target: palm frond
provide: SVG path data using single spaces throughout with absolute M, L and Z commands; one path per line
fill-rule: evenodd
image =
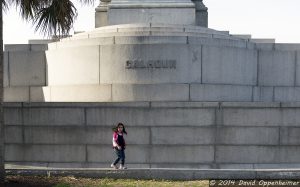
M 69 0 L 52 0 L 51 4 L 49 6 L 45 7 L 39 9 L 34 16 L 34 22 L 36 25 L 36 31 L 39 30 L 45 35 L 55 35 L 55 36 L 59 35 L 59 36 L 68 34 L 73 25 L 74 19 L 75 19 L 77 15 L 77 11 L 73 3 Z
M 5 12 L 6 11 L 8 10 L 8 6 L 9 6 L 6 0 L 2 0 L 2 8 Z
M 94 4 L 94 1 L 96 0 L 79 0 L 80 3 L 90 5 L 90 4 Z
M 48 6 L 50 4 L 51 0 L 6 0 L 8 4 L 13 5 L 15 5 L 20 12 L 21 17 L 26 20 L 29 20 L 33 18 L 34 17 L 34 13 L 44 6 Z
M 3 0 L 4 7 L 8 7 L 10 5 L 14 5 L 19 11 L 22 18 L 28 21 L 32 21 L 36 26 L 36 31 L 38 30 L 45 35 L 64 35 L 68 34 L 72 27 L 77 15 L 77 10 L 71 0 Z M 96 1 L 94 0 L 77 0 L 82 4 L 91 5 Z

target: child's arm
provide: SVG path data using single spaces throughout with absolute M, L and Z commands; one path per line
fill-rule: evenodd
M 117 140 L 117 135 L 118 137 L 117 133 L 114 133 L 113 136 L 113 147 L 117 147 L 117 149 L 121 149 L 121 146 L 118 145 Z

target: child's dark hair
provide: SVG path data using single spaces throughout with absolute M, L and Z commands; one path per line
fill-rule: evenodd
M 126 129 L 125 131 L 125 127 L 123 123 L 119 122 L 116 127 L 112 128 L 113 131 L 116 132 L 118 131 L 118 127 L 121 126 L 123 127 L 123 133 L 127 134 Z

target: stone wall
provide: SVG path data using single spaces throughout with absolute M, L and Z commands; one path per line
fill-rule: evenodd
M 98 28 L 92 31 L 78 34 L 70 38 L 66 38 L 59 42 L 55 42 L 48 45 L 7 45 L 5 51 L 4 78 L 5 91 L 4 96 L 5 102 L 116 102 L 139 101 L 238 101 L 288 102 L 300 101 L 300 78 L 299 59 L 300 44 L 252 43 L 251 39 L 243 39 L 232 36 L 228 33 L 200 27 L 157 24 L 151 24 L 136 24 L 120 25 Z M 144 65 L 155 60 L 155 68 L 139 68 L 137 64 L 133 65 L 135 60 L 139 60 L 139 64 Z M 171 61 L 174 65 L 164 65 Z
M 4 100 L 7 102 L 22 102 L 31 100 L 32 101 L 36 100 L 37 98 L 44 99 L 44 96 L 42 91 L 42 87 L 47 85 L 47 66 L 45 52 L 48 49 L 47 44 L 14 44 L 12 45 L 5 45 L 4 58 Z
M 143 167 L 150 168 L 172 167 L 181 168 L 299 168 L 300 140 L 298 135 L 300 131 L 300 104 L 292 103 L 220 102 L 128 102 L 126 103 L 5 103 L 5 110 L 5 157 L 6 163 L 14 163 L 28 165 L 35 165 L 47 167 L 108 167 L 114 156 L 111 146 L 112 133 L 111 127 L 118 122 L 124 122 L 128 130 L 126 156 L 129 167 L 139 168 Z

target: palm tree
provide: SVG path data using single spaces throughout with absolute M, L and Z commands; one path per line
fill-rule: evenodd
M 1 20 L 0 29 L 0 35 L 1 39 L 0 44 L 0 186 L 2 182 L 3 184 L 4 182 L 5 175 L 4 164 L 4 127 L 3 108 L 3 25 L 2 14 L 3 0 L 1 0 L 0 5 L 0 22 Z
M 13 5 L 18 8 L 23 19 L 33 22 L 36 26 L 36 31 L 39 30 L 46 36 L 60 36 L 67 35 L 72 27 L 75 19 L 77 15 L 77 10 L 71 0 L 0 0 L 0 27 L 1 25 L 0 32 L 0 83 L 0 186 L 4 181 L 5 176 L 4 163 L 4 130 L 3 107 L 3 20 L 2 13 L 3 7 L 8 7 L 8 5 Z M 95 0 L 77 0 L 81 3 L 86 4 L 92 4 Z

